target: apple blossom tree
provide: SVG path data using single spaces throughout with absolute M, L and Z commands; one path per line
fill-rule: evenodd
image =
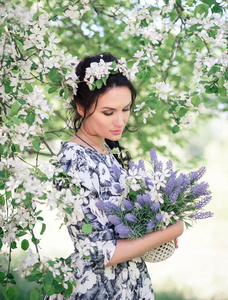
M 85 55 L 108 51 L 120 58 L 123 66 L 128 68 L 129 75 L 140 92 L 131 120 L 140 127 L 134 138 L 145 145 L 146 150 L 154 146 L 148 142 L 148 131 L 155 137 L 162 135 L 172 135 L 178 138 L 178 132 L 183 131 L 191 126 L 195 116 L 215 115 L 220 111 L 227 111 L 228 66 L 227 39 L 227 2 L 218 0 L 181 0 L 145 1 L 127 0 L 121 1 L 105 0 L 40 0 L 34 1 L 0 1 L 0 132 L 0 247 L 1 255 L 7 258 L 7 268 L 0 271 L 0 279 L 6 299 L 15 299 L 17 295 L 17 284 L 12 273 L 13 250 L 20 247 L 25 253 L 17 269 L 27 280 L 36 282 L 40 285 L 31 292 L 30 299 L 42 299 L 44 294 L 49 295 L 63 293 L 66 297 L 71 294 L 75 283 L 73 275 L 73 256 L 69 259 L 58 258 L 54 259 L 42 257 L 39 247 L 40 240 L 45 231 L 46 223 L 42 216 L 42 206 L 47 205 L 52 209 L 57 208 L 59 216 L 66 225 L 80 212 L 80 204 L 71 211 L 75 199 L 83 192 L 75 174 L 65 174 L 55 159 L 56 151 L 50 145 L 50 141 L 57 137 L 64 139 L 69 132 L 64 123 L 66 116 L 64 109 L 70 110 L 73 96 L 77 89 L 77 79 L 75 69 L 80 59 Z M 65 183 L 67 188 L 59 191 L 52 186 L 53 176 Z M 44 155 L 50 155 L 49 165 L 41 159 Z M 84 251 L 85 256 L 89 256 L 89 245 L 85 244 Z M 89 224 L 83 229 L 88 235 L 91 229 Z

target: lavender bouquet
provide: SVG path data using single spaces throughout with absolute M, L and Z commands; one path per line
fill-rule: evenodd
M 204 182 L 199 182 L 206 170 L 204 166 L 197 170 L 186 174 L 175 171 L 171 160 L 168 161 L 164 167 L 162 161 L 158 160 L 155 150 L 150 149 L 151 167 L 149 171 L 146 171 L 144 161 L 140 160 L 137 164 L 131 160 L 128 172 L 121 172 L 115 165 L 113 168 L 117 183 L 112 187 L 122 194 L 122 200 L 117 206 L 111 202 L 98 202 L 97 206 L 107 214 L 109 222 L 113 225 L 115 231 L 120 238 L 124 238 L 133 239 L 141 237 L 150 232 L 161 230 L 174 223 L 179 219 L 183 221 L 187 227 L 192 226 L 193 222 L 199 219 L 203 219 L 214 216 L 210 211 L 204 212 L 203 209 L 211 200 L 211 194 L 208 183 Z

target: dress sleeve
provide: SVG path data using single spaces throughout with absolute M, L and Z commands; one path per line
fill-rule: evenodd
M 70 171 L 73 168 L 78 171 L 79 176 L 82 181 L 82 185 L 84 192 L 77 196 L 74 202 L 75 220 L 74 224 L 69 225 L 68 228 L 69 233 L 74 243 L 76 258 L 86 260 L 85 256 L 89 256 L 88 263 L 93 262 L 103 268 L 109 261 L 113 255 L 115 250 L 117 240 L 114 231 L 107 218 L 106 214 L 95 205 L 99 201 L 111 200 L 106 198 L 102 195 L 107 195 L 103 190 L 109 190 L 110 187 L 107 180 L 107 186 L 100 186 L 99 168 L 101 168 L 97 162 L 83 151 L 72 151 L 72 149 L 68 149 L 62 152 L 62 157 L 60 161 L 63 168 L 66 172 Z M 92 232 L 87 235 L 82 231 L 82 227 L 87 225 L 86 219 L 89 219 L 88 224 L 92 224 Z M 110 194 L 114 200 L 115 196 Z M 77 212 L 81 211 L 78 215 Z

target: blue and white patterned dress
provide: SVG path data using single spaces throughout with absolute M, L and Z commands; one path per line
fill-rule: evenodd
M 101 201 L 111 201 L 117 205 L 122 196 L 112 187 L 116 180 L 115 175 L 112 170 L 113 163 L 120 168 L 120 165 L 112 154 L 106 155 L 96 152 L 91 149 L 72 142 L 67 142 L 62 145 L 60 152 L 62 154 L 61 163 L 63 169 L 67 172 L 73 167 L 78 171 L 84 182 L 83 187 L 93 191 L 83 200 L 83 211 L 84 217 L 90 219 L 89 223 L 93 225 L 93 231 L 89 236 L 82 233 L 82 227 L 85 221 L 83 220 L 71 225 L 68 227 L 69 233 L 74 243 L 76 259 L 75 274 L 74 274 L 77 284 L 76 288 L 68 300 L 131 300 L 150 300 L 154 299 L 153 291 L 151 282 L 145 262 L 140 257 L 105 268 L 105 266 L 111 258 L 114 253 L 117 241 L 116 236 L 104 212 L 97 208 L 96 202 Z M 84 258 L 81 250 L 87 239 L 96 247 L 97 251 L 93 251 L 88 260 Z M 62 295 L 44 298 L 54 300 L 64 299 Z

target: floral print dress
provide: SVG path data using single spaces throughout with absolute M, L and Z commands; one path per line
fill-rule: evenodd
M 106 155 L 102 154 L 91 149 L 72 142 L 64 142 L 60 151 L 62 168 L 67 172 L 72 168 L 78 171 L 83 182 L 83 187 L 91 191 L 83 200 L 83 210 L 84 218 L 68 227 L 69 233 L 74 243 L 75 253 L 75 272 L 74 274 L 77 284 L 72 295 L 67 300 L 132 300 L 150 300 L 154 299 L 153 291 L 151 282 L 145 262 L 140 257 L 105 268 L 105 266 L 109 261 L 114 253 L 117 241 L 117 238 L 104 212 L 97 208 L 96 203 L 99 201 L 111 201 L 116 204 L 121 200 L 121 196 L 112 185 L 115 183 L 115 175 L 112 170 L 113 164 L 121 168 L 118 162 L 112 154 Z M 84 217 L 90 219 L 89 223 L 93 225 L 93 232 L 89 235 L 85 235 L 82 231 L 82 227 L 85 222 Z M 90 244 L 92 249 L 96 248 L 96 250 L 92 251 L 88 260 L 83 257 L 83 250 L 86 245 Z M 45 298 L 45 300 L 61 300 L 65 298 L 60 295 L 55 295 Z

